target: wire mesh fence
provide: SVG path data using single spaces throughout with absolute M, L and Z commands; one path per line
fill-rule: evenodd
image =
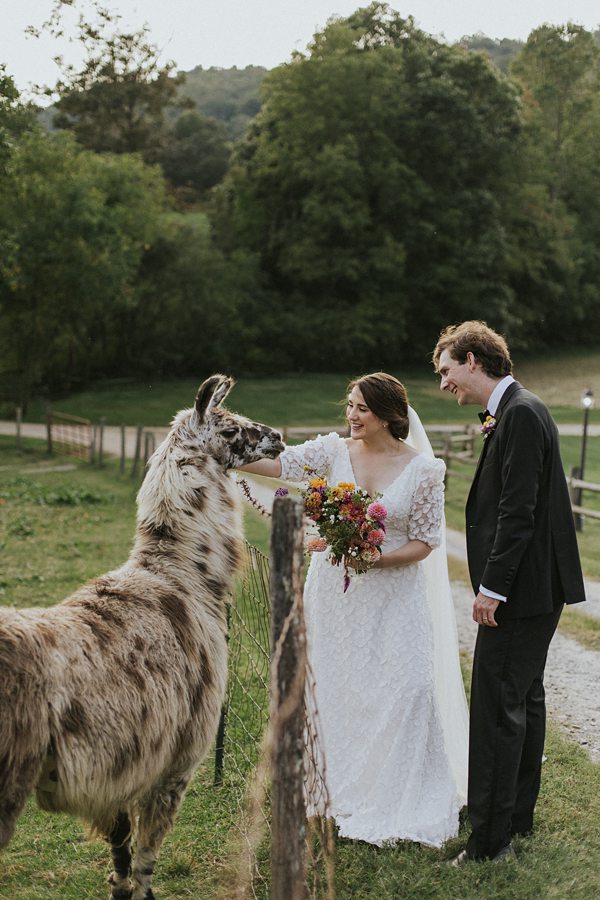
M 88 461 L 93 450 L 94 433 L 91 421 L 83 418 L 53 411 L 48 413 L 47 420 L 49 452 L 55 449 Z
M 270 896 L 270 848 L 273 840 L 271 816 L 271 759 L 278 729 L 273 710 L 269 719 L 271 687 L 271 659 L 282 652 L 281 644 L 271 647 L 270 567 L 268 556 L 247 542 L 244 567 L 231 604 L 229 623 L 229 683 L 216 752 L 215 781 L 231 794 L 237 809 L 236 821 L 238 857 L 234 864 L 237 873 L 233 894 L 238 897 L 266 898 Z M 310 816 L 305 828 L 306 870 L 306 895 L 312 897 L 333 897 L 333 837 L 328 816 L 328 796 L 325 781 L 325 759 L 320 743 L 319 721 L 314 678 L 305 656 L 304 686 L 297 702 L 301 704 L 304 721 L 304 736 L 301 757 L 297 762 L 303 773 L 305 804 Z M 304 629 L 302 609 L 299 626 Z

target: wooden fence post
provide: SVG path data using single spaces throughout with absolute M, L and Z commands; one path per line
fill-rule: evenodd
M 582 489 L 573 487 L 571 482 L 569 482 L 569 492 L 572 506 L 582 507 Z M 576 531 L 582 531 L 583 527 L 583 516 L 579 512 L 574 512 L 573 514 Z M 571 467 L 571 479 L 581 480 L 581 469 L 577 466 Z
M 48 455 L 52 455 L 53 451 L 52 434 L 52 414 L 51 410 L 47 406 L 46 413 L 47 442 L 47 451 Z
M 101 417 L 99 426 L 98 449 L 98 464 L 101 468 L 104 463 L 103 454 L 104 436 L 104 432 L 106 421 L 106 417 Z
M 154 432 L 146 431 L 144 434 L 144 465 L 146 465 L 149 459 L 154 452 L 156 444 L 155 436 Z
M 91 440 L 89 448 L 89 463 L 93 465 L 96 460 L 96 452 L 98 433 L 98 427 L 95 423 L 90 426 L 91 432 Z
M 136 429 L 136 437 L 134 457 L 131 473 L 131 477 L 135 477 L 137 474 L 139 463 L 141 451 L 141 444 L 142 438 L 143 426 L 138 425 Z
M 443 443 L 443 457 L 446 467 L 444 479 L 444 484 L 447 491 L 449 481 L 452 446 L 452 439 L 451 435 L 445 435 Z
M 475 446 L 476 428 L 473 424 L 466 425 L 466 430 L 468 437 L 466 442 L 471 458 L 475 458 Z
M 302 600 L 303 551 L 303 504 L 299 498 L 289 496 L 274 499 L 271 540 L 272 650 L 272 691 L 270 712 L 272 732 L 271 756 L 272 776 L 272 843 L 271 850 L 272 900 L 303 900 L 306 896 L 305 865 L 306 816 L 303 792 L 304 770 L 304 709 L 305 641 Z
M 22 451 L 21 450 L 21 435 L 22 413 L 22 406 L 17 406 L 15 411 L 16 425 L 16 447 L 18 452 Z
M 121 425 L 120 428 L 121 447 L 120 464 L 120 472 L 122 475 L 125 471 L 126 451 L 126 430 L 124 425 Z

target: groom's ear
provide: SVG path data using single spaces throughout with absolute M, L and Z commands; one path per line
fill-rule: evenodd
M 470 370 L 473 371 L 479 364 L 479 362 L 471 351 L 468 351 L 466 357 L 466 362 L 468 365 Z

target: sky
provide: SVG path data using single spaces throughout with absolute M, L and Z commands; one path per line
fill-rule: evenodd
M 199 65 L 205 68 L 256 65 L 272 68 L 288 60 L 294 50 L 304 51 L 315 31 L 320 30 L 331 15 L 347 16 L 360 6 L 367 6 L 370 0 L 111 0 L 105 0 L 105 5 L 121 14 L 124 23 L 133 28 L 148 23 L 152 40 L 161 48 L 163 61 L 174 60 L 179 70 L 189 70 Z M 482 32 L 492 38 L 526 38 L 532 29 L 545 22 L 559 25 L 569 20 L 594 30 L 600 23 L 600 4 L 595 0 L 439 0 L 410 0 L 406 3 L 397 1 L 389 4 L 403 16 L 412 15 L 423 30 L 453 42 L 464 35 Z M 78 63 L 77 44 L 25 37 L 24 30 L 27 25 L 41 25 L 52 9 L 53 0 L 3 0 L 0 34 L 0 60 L 21 91 L 26 92 L 30 84 L 54 84 L 59 73 L 52 58 L 61 52 L 68 61 Z M 75 15 L 71 13 L 69 32 L 74 35 Z

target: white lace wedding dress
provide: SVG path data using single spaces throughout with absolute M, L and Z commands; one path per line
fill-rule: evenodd
M 458 832 L 458 813 L 466 798 L 466 723 L 459 777 L 449 758 L 435 685 L 432 621 L 426 598 L 426 582 L 423 563 L 353 574 L 347 593 L 343 593 L 343 569 L 332 565 L 324 552 L 313 554 L 305 586 L 304 599 L 309 659 L 315 679 L 316 727 L 325 759 L 323 771 L 329 794 L 329 808 L 342 836 L 378 845 L 404 839 L 436 847 Z M 444 462 L 418 454 L 380 496 L 388 512 L 384 554 L 416 538 L 436 548 L 442 540 Z M 306 481 L 305 464 L 331 484 L 355 480 L 346 441 L 334 433 L 286 449 L 281 456 L 283 479 L 294 482 Z M 309 815 L 324 813 L 318 800 L 312 804 L 309 796 Z

